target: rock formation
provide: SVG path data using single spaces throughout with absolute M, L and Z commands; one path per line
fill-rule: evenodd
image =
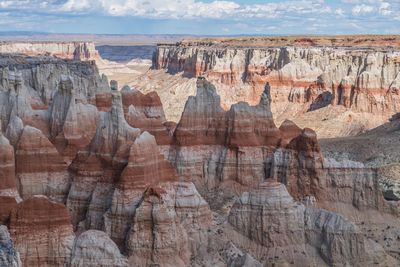
M 88 42 L 0 42 L 0 53 L 5 54 L 22 54 L 32 56 L 38 56 L 49 55 L 64 59 L 85 60 L 94 60 L 100 57 L 95 47 L 94 43 Z
M 370 240 L 365 239 L 362 232 L 355 225 L 338 214 L 318 209 L 306 207 L 300 203 L 296 203 L 286 190 L 283 184 L 267 182 L 254 191 L 244 193 L 234 205 L 229 216 L 229 221 L 239 232 L 267 248 L 282 251 L 281 256 L 267 259 L 266 264 L 273 264 L 279 262 L 279 258 L 283 256 L 287 262 L 300 265 L 314 265 L 318 260 L 308 257 L 312 252 L 308 245 L 316 248 L 320 257 L 330 266 L 360 266 L 372 264 L 379 258 L 384 261 L 390 259 L 377 244 L 374 252 L 367 249 Z
M 280 40 L 275 40 L 273 45 L 266 37 L 263 44 L 255 45 L 245 38 L 241 42 L 219 40 L 201 41 L 184 41 L 174 45 L 159 45 L 155 54 L 152 68 L 156 70 L 163 69 L 173 75 L 182 73 L 182 76 L 190 78 L 204 76 L 218 86 L 218 92 L 223 100 L 223 106 L 227 107 L 239 101 L 244 101 L 256 105 L 267 81 L 271 86 L 272 111 L 278 123 L 288 119 L 294 120 L 304 127 L 318 128 L 319 136 L 333 136 L 354 135 L 362 131 L 373 128 L 383 123 L 394 113 L 399 112 L 398 74 L 399 70 L 398 51 L 381 45 L 367 49 L 354 47 L 329 45 L 311 47 L 299 43 L 279 45 Z M 319 129 L 317 125 L 333 123 L 334 119 L 341 122 L 336 129 Z M 356 123 L 349 124 L 340 114 L 343 110 L 348 112 Z M 341 111 L 338 115 L 327 117 L 325 109 Z M 167 97 L 178 97 L 171 94 Z
M 51 201 L 43 196 L 34 196 L 18 204 L 15 210 L 13 210 L 10 222 L 10 231 L 15 247 L 20 254 L 21 260 L 23 266 L 62 266 L 69 263 L 72 246 L 75 237 L 73 231 L 70 221 L 70 216 L 68 211 L 64 205 Z
M 197 251 L 205 234 L 205 230 L 210 222 L 210 212 L 208 206 L 191 183 L 179 182 L 175 170 L 159 151 L 155 138 L 147 132 L 143 132 L 135 141 L 130 150 L 129 162 L 122 173 L 121 178 L 113 195 L 111 208 L 107 214 L 106 229 L 113 240 L 128 252 L 130 265 L 138 266 L 156 264 L 163 266 L 185 266 L 189 263 L 190 255 Z M 188 244 L 190 239 L 192 244 Z
M 237 182 L 243 185 L 250 185 L 265 179 L 269 174 L 268 166 L 265 162 L 267 157 L 271 157 L 273 149 L 280 145 L 281 137 L 279 129 L 275 126 L 270 109 L 269 87 L 267 85 L 258 105 L 250 106 L 246 103 L 241 103 L 232 106 L 227 113 L 220 107 L 220 98 L 217 94 L 214 86 L 203 78 L 199 78 L 197 82 L 197 93 L 195 97 L 190 97 L 185 105 L 185 109 L 174 133 L 174 143 L 169 152 L 169 159 L 174 163 L 180 174 L 186 176 L 195 181 L 197 187 L 204 189 L 210 189 L 218 187 L 222 182 Z
M 167 122 L 161 101 L 157 93 L 153 92 L 145 95 L 135 89 L 131 89 L 125 86 L 122 90 L 122 99 L 126 120 L 132 127 L 139 128 L 146 131 L 155 136 L 158 145 L 167 145 L 171 143 L 171 139 L 174 128 L 174 123 Z
M 70 178 L 67 170 L 68 166 L 53 145 L 40 130 L 30 126 L 25 126 L 22 132 L 16 151 L 16 171 L 20 196 L 25 199 L 35 195 L 46 195 L 53 199 L 61 202 L 65 201 L 70 185 Z
M 19 254 L 15 248 L 12 240 L 11 239 L 10 235 L 6 226 L 2 225 L 0 225 L 0 266 L 18 267 L 22 266 L 21 263 L 20 259 Z
M 397 266 L 400 240 L 396 238 L 400 229 L 398 221 L 399 207 L 395 167 L 378 168 L 367 166 L 353 158 L 343 160 L 334 156 L 324 155 L 315 131 L 301 128 L 291 121 L 285 121 L 277 129 L 271 108 L 277 100 L 271 92 L 277 83 L 288 89 L 294 81 L 297 89 L 288 93 L 291 103 L 312 101 L 316 108 L 327 99 L 317 94 L 327 80 L 314 81 L 320 58 L 310 52 L 311 59 L 288 49 L 274 64 L 281 64 L 277 71 L 254 66 L 253 73 L 232 66 L 233 71 L 220 76 L 223 82 L 234 86 L 237 73 L 245 72 L 252 77 L 241 77 L 248 82 L 256 78 L 258 70 L 270 78 L 269 83 L 262 81 L 262 89 L 256 105 L 240 102 L 227 108 L 214 85 L 204 77 L 197 78 L 196 94 L 187 100 L 181 119 L 177 125 L 167 121 L 160 98 L 156 93 L 145 94 L 124 86 L 121 91 L 114 80 L 109 86 L 91 62 L 64 60 L 51 57 L 0 56 L 0 265 L 13 266 L 264 266 L 281 265 L 318 266 Z M 351 78 L 341 81 L 341 106 L 352 109 L 353 82 Z M 398 121 L 395 116 L 385 130 L 397 139 Z M 374 73 L 372 69 L 357 82 L 361 89 Z M 197 75 L 204 67 L 198 66 L 190 72 Z M 303 93 L 302 86 L 309 83 L 314 84 Z M 218 77 L 218 73 L 204 73 L 208 77 Z
M 121 267 L 128 266 L 125 258 L 121 254 L 118 248 L 112 240 L 104 232 L 95 230 L 90 230 L 80 234 L 76 239 L 72 251 L 71 262 L 70 266 L 73 267 L 98 267 L 96 266 L 103 267 L 110 266 Z

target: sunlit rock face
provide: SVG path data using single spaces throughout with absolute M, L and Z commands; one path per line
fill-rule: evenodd
M 34 195 L 46 195 L 58 201 L 63 202 L 66 198 L 70 184 L 69 175 L 67 171 L 68 166 L 53 145 L 44 135 L 40 130 L 30 126 L 25 126 L 19 140 L 16 152 L 16 160 L 17 162 L 16 171 L 18 182 L 19 190 L 22 198 L 28 198 Z
M 66 59 L 83 60 L 94 60 L 100 57 L 97 51 L 96 51 L 94 43 L 88 42 L 2 42 L 0 45 L 0 53 L 7 53 L 11 54 L 18 53 L 27 55 L 32 56 L 51 55 L 56 57 Z
M 224 97 L 218 94 L 219 83 L 214 84 L 204 77 L 197 80 L 197 93 L 188 99 L 181 119 L 177 125 L 167 121 L 160 99 L 156 93 L 145 94 L 125 86 L 121 89 L 115 81 L 105 85 L 106 79 L 99 77 L 96 67 L 89 62 L 61 60 L 56 58 L 11 56 L 3 59 L 0 54 L 1 77 L 0 90 L 0 265 L 9 266 L 282 266 L 288 265 L 311 266 L 397 266 L 400 243 L 395 237 L 400 228 L 398 221 L 398 200 L 388 198 L 388 192 L 396 181 L 391 172 L 366 167 L 360 162 L 324 157 L 315 130 L 298 127 L 294 121 L 284 121 L 277 129 L 272 112 L 271 83 L 264 83 L 256 105 L 240 102 L 228 108 L 223 105 Z M 309 70 L 306 66 L 290 68 L 293 73 Z M 383 188 L 382 174 L 391 175 Z M 26 75 L 42 69 L 40 76 Z M 303 99 L 296 92 L 291 98 Z M 53 70 L 53 76 L 44 79 Z
M 240 233 L 267 248 L 280 251 L 288 256 L 283 256 L 267 259 L 268 264 L 279 262 L 278 258 L 282 258 L 289 262 L 296 262 L 302 265 L 313 265 L 319 259 L 309 257 L 314 248 L 320 253 L 317 257 L 330 266 L 361 266 L 370 264 L 378 258 L 386 259 L 382 249 L 377 246 L 376 251 L 372 251 L 368 248 L 369 242 L 357 226 L 339 214 L 320 209 L 307 207 L 295 201 L 289 194 L 283 184 L 272 182 L 262 183 L 258 189 L 243 193 L 232 207 L 228 220 Z
M 60 266 L 67 265 L 70 260 L 70 256 L 73 243 L 75 237 L 72 226 L 70 222 L 70 216 L 68 211 L 64 205 L 50 200 L 44 196 L 34 196 L 18 204 L 12 213 L 10 221 L 10 231 L 15 247 L 20 254 L 21 261 L 24 266 Z
M 153 70 L 165 70 L 172 75 L 181 75 L 191 78 L 203 76 L 215 84 L 222 99 L 222 106 L 228 107 L 242 100 L 252 105 L 257 104 L 267 82 L 271 86 L 272 111 L 278 124 L 287 119 L 295 120 L 303 126 L 315 129 L 320 136 L 329 137 L 353 135 L 375 127 L 383 123 L 395 113 L 399 111 L 400 105 L 399 82 L 398 74 L 399 70 L 398 51 L 385 46 L 384 42 L 377 48 L 364 49 L 355 47 L 335 45 L 303 45 L 299 39 L 296 43 L 279 45 L 279 42 L 253 45 L 251 40 L 244 38 L 243 43 L 226 40 L 215 40 L 208 42 L 184 41 L 175 45 L 159 45 L 153 58 Z M 336 129 L 327 127 L 330 123 L 336 123 Z M 176 98 L 180 96 L 170 94 L 167 98 Z M 163 102 L 172 102 L 164 96 Z
M 255 106 L 250 106 L 246 103 L 240 103 L 233 105 L 229 111 L 224 111 L 220 105 L 220 97 L 216 92 L 216 87 L 202 77 L 197 80 L 197 93 L 195 97 L 190 97 L 185 105 L 185 109 L 174 133 L 174 142 L 169 152 L 169 158 L 175 165 L 179 173 L 195 182 L 198 187 L 204 189 L 210 189 L 215 188 L 225 181 L 231 181 L 246 185 L 250 185 L 266 178 L 269 174 L 265 163 L 272 155 L 272 151 L 281 143 L 281 133 L 274 123 L 270 109 L 269 85 L 266 85 L 259 104 Z
M 130 150 L 129 161 L 121 175 L 121 179 L 113 194 L 111 207 L 106 216 L 106 231 L 129 256 L 129 263 L 138 266 L 153 264 L 158 264 L 162 266 L 186 266 L 190 260 L 190 255 L 196 253 L 197 247 L 204 238 L 206 234 L 205 230 L 211 222 L 211 215 L 208 205 L 199 194 L 192 183 L 180 182 L 174 168 L 160 153 L 155 138 L 147 132 L 143 132 L 135 141 Z M 171 255 L 178 255 L 172 258 Z
M 95 230 L 89 230 L 79 235 L 75 240 L 74 245 L 72 251 L 71 262 L 70 266 L 77 267 L 83 267 L 88 266 L 92 267 L 101 266 L 110 266 L 123 267 L 128 266 L 126 258 L 121 254 L 118 248 L 112 240 L 104 232 Z

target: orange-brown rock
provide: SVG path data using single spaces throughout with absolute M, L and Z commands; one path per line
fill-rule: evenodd
M 249 106 L 247 102 L 242 102 L 232 105 L 227 114 L 227 122 L 228 128 L 227 132 L 228 140 L 226 141 L 228 146 L 232 147 L 249 146 L 268 146 L 275 147 L 280 144 L 281 135 L 274 122 L 271 111 L 271 106 L 270 89 L 269 84 L 267 84 L 264 91 L 261 96 L 259 104 L 255 106 Z
M 291 195 L 297 199 L 301 199 L 308 196 L 323 197 L 321 190 L 322 185 L 320 179 L 321 174 L 320 174 L 323 164 L 323 160 L 317 138 L 316 134 L 313 130 L 304 128 L 298 136 L 292 139 L 288 145 L 284 148 L 279 149 L 274 153 L 272 166 L 272 177 L 278 181 L 286 185 Z
M 267 159 L 271 158 L 273 150 L 280 144 L 281 134 L 274 124 L 270 107 L 269 87 L 267 85 L 258 105 L 252 107 L 243 102 L 233 105 L 227 113 L 220 107 L 220 98 L 212 84 L 203 78 L 199 78 L 197 82 L 197 93 L 195 97 L 189 97 L 180 121 L 177 126 L 174 135 L 174 144 L 169 151 L 169 158 L 174 164 L 180 174 L 195 181 L 197 188 L 216 188 L 220 183 L 229 182 L 238 183 L 244 185 L 252 185 L 269 176 L 269 164 Z
M 173 75 L 178 75 L 183 72 L 183 76 L 188 78 L 205 77 L 217 86 L 223 105 L 227 107 L 239 101 L 244 101 L 252 105 L 257 103 L 266 83 L 271 85 L 272 111 L 278 124 L 286 119 L 302 122 L 302 127 L 315 128 L 320 136 L 347 135 L 345 119 L 338 116 L 327 117 L 322 107 L 332 111 L 343 110 L 356 115 L 355 119 L 361 126 L 354 129 L 351 134 L 356 134 L 364 130 L 373 128 L 383 123 L 394 113 L 399 112 L 399 86 L 397 50 L 380 43 L 378 48 L 342 47 L 332 43 L 319 47 L 305 46 L 300 43 L 290 43 L 290 37 L 284 43 L 277 40 L 270 42 L 259 41 L 259 45 L 253 45 L 254 38 L 241 38 L 237 40 L 226 41 L 218 39 L 190 41 L 183 41 L 177 44 L 169 45 L 163 44 L 159 45 L 153 58 L 153 70 L 164 70 Z M 333 123 L 337 120 L 341 121 L 340 129 L 333 131 L 325 127 L 317 127 L 322 119 L 329 120 L 325 123 Z M 181 96 L 166 92 L 161 100 L 165 103 L 174 103 Z M 308 112 L 313 111 L 318 120 L 310 120 Z M 178 85 L 172 87 L 169 92 L 174 92 Z M 169 109 L 165 111 L 168 115 L 172 113 Z M 330 40 L 338 40 L 336 36 Z M 356 40 L 353 36 L 348 39 Z M 364 119 L 369 115 L 369 120 Z M 365 42 L 359 40 L 360 44 Z
M 112 103 L 112 97 L 111 92 L 106 92 L 102 93 L 97 93 L 95 97 L 96 106 L 99 111 L 107 112 L 111 109 Z
M 180 221 L 174 209 L 173 201 L 169 200 L 170 195 L 162 193 L 162 189 L 156 188 L 152 190 L 148 190 L 139 206 L 136 210 L 134 215 L 132 227 L 128 234 L 127 245 L 130 266 L 146 266 L 155 264 L 159 266 L 187 266 L 190 261 L 190 254 L 187 234 Z M 154 193 L 158 191 L 161 195 Z
M 100 120 L 94 136 L 89 145 L 84 149 L 80 151 L 72 163 L 70 168 L 72 172 L 72 184 L 68 195 L 67 206 L 71 211 L 74 227 L 81 230 L 94 229 L 103 229 L 104 225 L 103 215 L 109 207 L 114 188 L 114 184 L 119 178 L 123 169 L 128 162 L 130 147 L 136 138 L 141 133 L 139 129 L 132 127 L 125 121 L 122 104 L 121 93 L 117 91 L 112 91 L 112 109 L 108 112 L 100 112 Z
M 142 201 L 143 195 L 149 186 L 154 186 L 161 182 L 176 181 L 178 180 L 175 169 L 164 157 L 160 152 L 156 142 L 155 137 L 151 135 L 147 132 L 143 132 L 135 141 L 131 147 L 128 164 L 124 169 L 118 182 L 112 198 L 112 202 L 110 211 L 107 215 L 107 223 L 106 227 L 112 239 L 119 245 L 123 245 L 126 237 L 126 233 L 129 228 L 134 211 L 137 205 Z
M 70 178 L 67 170 L 68 166 L 51 142 L 45 137 L 41 131 L 30 126 L 25 126 L 19 140 L 16 152 L 16 173 L 18 181 L 18 187 L 21 197 L 25 199 L 34 195 L 45 195 L 54 200 L 64 202 L 68 194 L 70 183 Z
M 69 264 L 70 256 L 73 243 L 75 237 L 73 231 L 68 210 L 63 204 L 57 203 L 50 200 L 44 196 L 34 196 L 19 203 L 13 212 L 10 221 L 10 231 L 14 244 L 20 255 L 23 266 L 63 266 Z
M 201 77 L 197 81 L 197 92 L 195 97 L 189 97 L 185 105 L 184 111 L 174 133 L 174 138 L 178 145 L 183 146 L 208 145 L 223 145 L 225 142 L 226 126 L 225 118 L 226 112 L 220 107 L 220 97 L 216 92 L 216 88 L 208 81 Z
M 5 224 L 6 226 L 9 222 L 10 216 L 11 216 L 11 212 L 17 205 L 17 198 L 13 196 L 4 195 L 0 195 L 0 224 Z
M 143 132 L 135 141 L 131 147 L 129 161 L 122 174 L 113 195 L 111 208 L 106 214 L 106 231 L 117 244 L 128 253 L 130 264 L 138 266 L 158 263 L 161 266 L 183 266 L 187 265 L 190 254 L 196 254 L 196 250 L 201 246 L 201 242 L 205 237 L 205 230 L 210 223 L 210 211 L 208 205 L 201 197 L 192 183 L 179 182 L 174 168 L 164 157 L 160 152 L 154 137 L 147 132 Z M 190 247 L 188 237 L 190 237 Z
M 96 132 L 99 116 L 95 106 L 88 104 L 85 98 L 77 94 L 74 88 L 73 79 L 69 76 L 61 76 L 59 87 L 55 93 L 49 111 L 50 139 L 54 144 L 61 155 L 62 154 L 68 161 L 72 161 L 78 151 L 84 148 L 89 144 Z
M 301 134 L 302 129 L 299 127 L 293 122 L 289 120 L 285 120 L 281 125 L 279 128 L 280 131 L 282 136 L 282 146 L 285 146 L 291 142 L 292 140 L 293 139 Z
M 156 92 L 152 92 L 145 95 L 136 89 L 131 89 L 125 86 L 122 90 L 122 100 L 125 116 L 127 121 L 132 127 L 139 128 L 155 136 L 158 145 L 166 145 L 170 144 L 172 135 L 166 124 L 167 122 L 161 101 Z

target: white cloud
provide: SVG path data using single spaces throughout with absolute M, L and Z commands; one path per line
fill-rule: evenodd
M 345 11 L 341 8 L 337 8 L 335 11 L 335 14 L 340 16 L 344 16 L 345 15 Z
M 386 2 L 382 2 L 380 5 L 379 10 L 379 12 L 381 15 L 388 16 L 392 14 L 391 6 L 390 4 Z
M 322 0 L 312 0 L 284 1 L 277 3 L 255 4 L 247 4 L 241 5 L 233 1 L 218 1 L 206 2 L 194 0 L 93 0 L 69 0 L 61 6 L 60 11 L 87 12 L 96 10 L 112 16 L 140 16 L 150 18 L 225 18 L 271 18 L 286 14 L 320 14 L 330 12 L 332 8 Z
M 369 5 L 361 4 L 362 5 L 357 5 L 352 8 L 352 13 L 355 15 L 361 15 L 370 13 L 374 11 L 374 7 Z

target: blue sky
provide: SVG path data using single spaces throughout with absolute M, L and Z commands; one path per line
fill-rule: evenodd
M 378 34 L 400 34 L 400 0 L 285 0 L 281 1 L 273 0 L 266 1 L 256 0 L 226 0 L 222 1 L 206 0 L 47 0 L 0 0 L 0 31 L 34 31 L 60 33 L 149 34 L 197 34 L 201 35 L 272 34 L 359 34 L 363 33 Z

